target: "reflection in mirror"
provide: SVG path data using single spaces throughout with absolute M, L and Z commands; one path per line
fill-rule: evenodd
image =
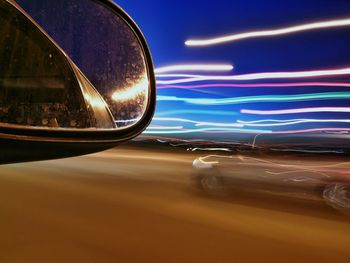
M 10 125 L 39 127 L 83 129 L 90 128 L 115 128 L 113 120 L 106 106 L 99 109 L 89 104 L 84 97 L 79 83 L 69 62 L 63 54 L 33 23 L 11 4 L 3 0 L 0 1 L 0 126 L 6 126 Z M 98 93 L 93 90 L 93 97 L 99 98 Z
M 29 1 L 19 0 L 18 3 L 65 51 L 103 97 L 114 117 L 117 127 L 127 127 L 136 124 L 143 116 L 147 109 L 149 94 L 149 76 L 143 48 L 138 38 L 129 25 L 117 14 L 99 1 L 89 0 L 57 0 L 53 1 L 39 0 L 33 0 Z

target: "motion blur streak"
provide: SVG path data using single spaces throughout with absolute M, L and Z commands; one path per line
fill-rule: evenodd
M 218 115 L 225 116 L 233 116 L 238 114 L 238 113 L 231 111 L 226 111 L 208 110 L 175 110 L 173 111 L 166 111 L 158 112 L 156 115 L 156 117 L 166 116 L 184 114 L 188 114 L 205 115 L 209 115 L 220 116 Z
M 293 119 L 289 120 L 262 120 L 247 122 L 239 120 L 237 122 L 247 127 L 273 127 L 286 126 L 298 124 L 309 123 L 350 123 L 350 119 Z M 210 124 L 207 125 L 210 126 Z
M 333 76 L 350 75 L 350 68 L 342 68 L 338 69 L 316 70 L 308 71 L 278 72 L 274 72 L 256 73 L 239 75 L 227 76 L 203 76 L 191 78 L 187 78 L 171 80 L 158 80 L 157 83 L 159 84 L 168 85 L 184 83 L 219 80 L 224 81 L 236 80 L 240 81 L 249 80 L 274 79 L 303 78 L 320 77 Z
M 197 126 L 219 126 L 236 127 L 242 127 L 245 125 L 238 123 L 227 124 L 225 123 L 207 122 L 202 122 L 188 119 L 178 118 L 162 118 L 157 117 L 153 118 L 153 121 L 163 121 L 168 122 L 166 121 L 173 122 L 192 123 L 196 125 Z
M 326 93 L 315 93 L 309 94 L 287 95 L 274 95 L 254 96 L 231 98 L 217 99 L 185 98 L 181 98 L 174 96 L 158 96 L 158 101 L 180 101 L 185 102 L 190 104 L 203 105 L 226 105 L 242 103 L 272 102 L 284 102 L 307 101 L 317 100 L 340 99 L 350 99 L 350 92 L 330 92 Z
M 235 34 L 214 38 L 210 39 L 194 40 L 189 40 L 185 42 L 185 46 L 209 46 L 214 45 L 246 39 L 273 36 L 282 35 L 306 31 L 321 29 L 333 28 L 340 27 L 350 26 L 350 18 L 347 19 L 323 21 L 305 24 L 294 26 L 276 29 L 257 31 Z
M 242 155 L 208 155 L 197 159 L 206 164 L 216 164 L 221 162 L 219 160 L 213 161 L 206 161 L 209 159 L 216 158 L 221 159 L 236 160 L 234 159 L 244 162 L 261 163 L 266 164 L 270 166 L 280 167 L 291 168 L 296 168 L 300 169 L 300 164 L 295 164 L 279 163 L 271 161 L 266 159 L 251 157 L 246 156 Z M 315 168 L 332 168 L 336 167 L 349 166 L 350 162 L 341 162 L 337 163 L 328 164 L 320 165 L 322 164 L 313 165 L 307 164 L 309 165 L 302 165 L 303 169 L 310 168 L 314 169 Z
M 175 65 L 163 67 L 155 69 L 155 73 L 157 74 L 162 73 L 182 71 L 229 71 L 233 70 L 234 67 L 232 65 L 216 64 L 199 64 L 187 65 L 183 64 L 185 65 Z
M 275 88 L 282 87 L 350 87 L 350 83 L 332 82 L 302 82 L 298 83 L 273 83 L 251 84 L 228 84 L 220 83 L 214 84 L 192 85 L 174 85 L 158 86 L 157 89 L 192 89 L 213 88 L 222 88 L 220 87 L 227 88 L 254 88 L 267 87 L 265 88 L 271 87 Z
M 209 132 L 218 132 L 218 129 L 216 128 L 205 128 L 201 129 L 193 129 L 175 130 L 161 131 L 155 130 L 157 131 L 147 130 L 142 134 L 150 134 L 154 135 L 159 134 L 157 135 L 174 134 L 188 134 L 192 133 Z M 220 128 L 219 132 L 226 131 L 224 132 L 237 133 L 254 133 L 252 134 L 259 133 L 270 133 L 273 131 L 263 130 L 256 130 L 234 129 L 224 128 Z
M 350 107 L 315 107 L 313 108 L 299 108 L 295 109 L 275 110 L 256 110 L 242 109 L 241 112 L 243 114 L 247 114 L 266 115 L 273 115 L 292 114 L 313 113 L 329 112 L 340 113 L 350 113 Z
M 350 130 L 350 128 L 315 128 L 313 129 L 296 130 L 278 131 L 273 131 L 272 134 L 288 134 L 305 133 L 323 132 L 335 131 L 336 132 L 340 131 L 342 132 L 346 131 L 349 132 Z
M 179 262 L 183 263 L 202 262 L 231 262 L 233 258 L 240 262 L 258 262 L 262 257 L 267 262 L 345 262 L 349 256 L 350 226 L 347 219 L 337 214 L 326 206 L 311 206 L 304 202 L 296 205 L 281 200 L 277 197 L 265 198 L 255 194 L 245 198 L 240 198 L 239 194 L 231 199 L 204 197 L 189 186 L 189 178 L 193 175 L 192 162 L 197 158 L 208 153 L 177 150 L 172 147 L 170 151 L 149 147 L 145 152 L 145 145 L 131 146 L 122 145 L 115 149 L 97 154 L 75 158 L 45 162 L 8 165 L 2 167 L 0 179 L 0 204 L 1 210 L 0 227 L 2 246 L 0 258 L 2 263 L 11 262 L 48 262 L 52 263 L 89 262 Z M 338 159 L 329 162 L 301 160 L 296 164 L 293 159 L 287 159 L 282 163 L 302 166 L 319 165 L 339 163 Z M 281 160 L 274 158 L 270 161 L 278 164 Z M 57 253 L 57 248 L 63 249 L 66 253 Z M 252 169 L 247 164 L 244 169 Z M 349 166 L 339 168 L 349 170 Z M 209 162 L 213 159 L 203 159 Z
M 224 123 L 208 122 L 201 122 L 195 125 L 198 127 L 202 126 L 206 126 L 223 127 L 245 127 L 246 125 L 238 123 Z
M 318 128 L 310 129 L 292 130 L 280 131 L 262 130 L 256 133 L 261 135 L 264 134 L 276 134 L 274 135 L 283 134 L 293 134 L 308 133 L 327 132 L 350 132 L 350 128 L 335 128 L 332 127 L 328 128 Z M 201 132 L 214 133 L 230 133 L 232 132 L 228 129 L 222 129 L 214 131 L 208 129 L 204 131 Z
M 170 74 L 158 74 L 155 76 L 159 79 L 160 78 L 195 78 L 202 77 L 202 75 L 194 74 L 189 74 L 179 73 L 175 74 L 174 73 Z
M 185 127 L 181 126 L 151 126 L 147 129 L 154 130 L 181 130 Z
M 197 148 L 193 148 L 189 150 L 193 152 L 198 151 L 218 151 L 227 152 L 231 152 L 234 150 L 227 148 L 207 148 L 195 147 Z

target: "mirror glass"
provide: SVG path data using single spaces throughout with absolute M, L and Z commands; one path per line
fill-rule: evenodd
M 143 48 L 137 36 L 126 21 L 111 9 L 99 1 L 89 0 L 57 0 L 53 1 L 41 0 L 21 0 L 17 2 L 55 41 L 68 55 L 101 95 L 113 116 L 117 128 L 127 127 L 136 124 L 144 115 L 147 109 L 150 89 L 149 72 L 145 57 Z
M 92 90 L 92 97 L 101 102 L 102 107 L 96 108 L 88 102 L 83 94 L 75 73 L 67 58 L 33 23 L 14 6 L 6 1 L 0 0 L 0 121 L 0 126 L 27 126 L 43 128 L 70 128 L 74 129 L 101 128 L 115 128 L 114 122 L 107 107 L 96 91 Z

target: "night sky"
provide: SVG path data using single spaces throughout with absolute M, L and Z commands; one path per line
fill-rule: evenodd
M 302 1 L 237 1 L 219 0 L 214 2 L 204 1 L 149 1 L 140 3 L 140 1 L 121 0 L 116 2 L 131 15 L 143 31 L 150 45 L 156 68 L 176 64 L 190 64 L 221 63 L 235 65 L 235 70 L 220 75 L 230 75 L 269 72 L 307 71 L 346 68 L 350 66 L 350 26 L 313 30 L 285 35 L 249 39 L 206 47 L 187 47 L 184 43 L 187 39 L 210 38 L 235 33 L 281 28 L 323 21 L 345 19 L 350 17 L 350 1 L 322 1 L 318 0 Z M 254 134 L 261 132 L 281 132 L 308 130 L 313 133 L 324 133 L 323 128 L 336 132 L 344 128 L 344 133 L 350 126 L 345 120 L 349 119 L 349 112 L 324 112 L 272 115 L 241 114 L 241 109 L 266 110 L 274 110 L 323 107 L 346 107 L 350 105 L 350 100 L 346 98 L 350 91 L 346 84 L 350 76 L 345 74 L 337 77 L 322 77 L 287 79 L 277 79 L 246 81 L 209 81 L 179 84 L 183 89 L 163 87 L 168 85 L 158 85 L 158 107 L 152 127 L 145 133 L 181 137 L 224 139 L 240 137 L 231 125 L 240 121 L 262 121 L 263 126 L 244 126 L 243 131 Z M 338 87 L 334 85 L 311 85 L 295 87 L 267 86 L 257 88 L 245 87 L 220 87 L 221 84 L 305 83 L 303 82 L 342 83 L 346 85 Z M 215 105 L 217 101 L 224 99 L 246 98 L 250 96 L 267 96 L 267 101 L 258 102 Z M 210 99 L 201 105 L 192 104 L 189 98 Z M 185 89 L 187 86 L 211 84 L 210 88 Z M 272 102 L 268 100 L 270 95 L 283 97 L 280 102 Z M 222 126 L 206 126 L 199 122 L 211 122 L 225 124 Z M 175 117 L 195 121 L 196 123 L 174 121 Z M 276 124 L 276 120 L 282 121 L 288 125 L 276 126 L 267 124 Z M 300 100 L 288 101 L 292 95 L 301 96 Z M 202 73 L 190 72 L 194 74 L 217 75 L 219 74 L 211 72 Z M 321 99 L 309 98 L 316 94 L 326 97 Z M 343 120 L 342 122 L 327 122 L 328 119 Z M 158 77 L 158 80 L 176 79 L 175 77 L 166 79 Z M 205 129 L 192 134 L 195 129 Z M 301 99 L 305 95 L 309 95 L 307 99 Z
M 317 66 L 321 68 L 342 65 L 350 65 L 348 43 L 350 36 L 350 28 L 326 30 L 294 34 L 286 36 L 251 40 L 209 48 L 186 48 L 184 44 L 185 40 L 195 37 L 215 36 L 230 33 L 237 33 L 262 29 L 293 25 L 325 20 L 340 19 L 350 17 L 350 1 L 331 0 L 327 1 L 317 0 L 300 1 L 296 0 L 274 1 L 270 0 L 258 1 L 247 0 L 243 1 L 219 0 L 215 1 L 183 0 L 171 1 L 167 0 L 157 1 L 118 0 L 117 3 L 132 16 L 144 33 L 151 48 L 156 66 L 189 62 L 223 62 L 234 63 L 236 67 L 235 73 L 248 73 L 261 71 L 294 70 L 309 69 Z

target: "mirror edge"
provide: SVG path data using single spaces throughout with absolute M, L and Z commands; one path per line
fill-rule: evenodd
M 130 127 L 118 130 L 99 130 L 101 131 L 82 130 L 78 131 L 70 130 L 39 129 L 34 127 L 25 127 L 21 128 L 11 127 L 0 127 L 0 137 L 12 140 L 10 139 L 37 142 L 64 142 L 68 143 L 72 142 L 85 143 L 112 143 L 114 144 L 127 141 L 136 137 L 142 133 L 148 126 L 151 122 L 156 109 L 156 81 L 152 56 L 147 42 L 141 30 L 132 18 L 117 4 L 110 0 L 90 0 L 98 2 L 120 17 L 130 28 L 134 33 L 138 40 L 142 48 L 146 60 L 147 72 L 149 79 L 149 93 L 147 105 L 145 113 L 139 121 Z M 5 0 L 14 6 L 28 18 L 48 39 L 54 43 L 61 52 L 65 55 L 69 62 L 74 64 L 68 56 L 62 49 L 16 2 L 15 0 Z

